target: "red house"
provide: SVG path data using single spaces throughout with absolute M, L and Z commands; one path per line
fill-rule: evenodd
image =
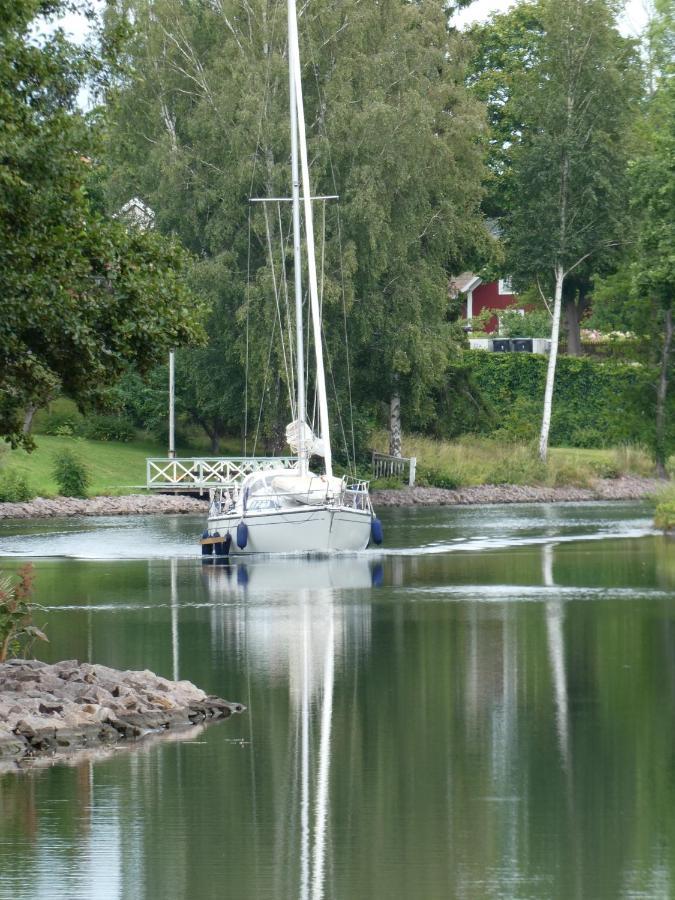
M 485 282 L 478 276 L 470 272 L 466 272 L 451 281 L 450 288 L 451 294 L 454 298 L 460 294 L 465 295 L 466 299 L 462 304 L 462 315 L 470 323 L 472 319 L 487 309 L 495 313 L 488 321 L 484 330 L 489 333 L 497 331 L 499 323 L 498 318 L 500 311 L 509 307 L 513 308 L 518 300 L 510 285 L 510 279 L 501 279 L 497 281 Z

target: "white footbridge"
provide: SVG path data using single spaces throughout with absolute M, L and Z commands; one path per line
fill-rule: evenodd
M 299 460 L 295 457 L 229 457 L 221 458 L 199 457 L 185 458 L 146 458 L 146 489 L 168 492 L 198 493 L 202 495 L 211 489 L 238 487 L 248 474 L 262 469 L 277 468 L 284 470 L 295 470 Z

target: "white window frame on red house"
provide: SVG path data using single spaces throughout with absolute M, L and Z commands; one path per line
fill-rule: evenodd
M 515 295 L 511 282 L 511 277 L 507 276 L 506 278 L 500 279 L 498 281 L 498 295 Z

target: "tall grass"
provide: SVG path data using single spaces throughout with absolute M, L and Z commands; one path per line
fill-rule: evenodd
M 458 486 L 470 486 L 484 484 L 525 484 L 558 486 L 567 485 L 588 486 L 598 477 L 613 478 L 628 474 L 646 476 L 654 474 L 654 463 L 644 448 L 631 446 L 602 450 L 563 448 L 551 448 L 546 465 L 539 460 L 535 444 L 524 442 L 506 442 L 483 437 L 465 436 L 452 442 L 433 439 L 417 435 L 407 435 L 403 441 L 403 456 L 417 456 L 418 483 L 453 483 Z M 384 432 L 375 435 L 374 448 L 379 452 L 386 452 L 388 438 Z

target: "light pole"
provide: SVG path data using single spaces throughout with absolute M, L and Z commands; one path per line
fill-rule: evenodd
M 174 459 L 176 456 L 175 445 L 175 354 L 173 350 L 169 353 L 169 458 Z

